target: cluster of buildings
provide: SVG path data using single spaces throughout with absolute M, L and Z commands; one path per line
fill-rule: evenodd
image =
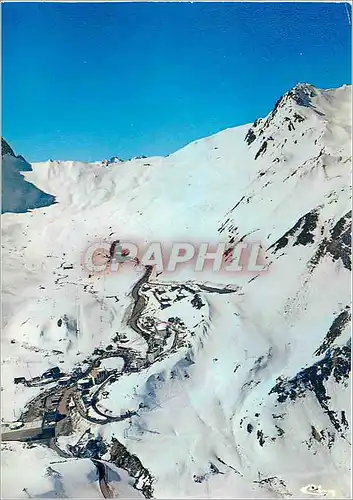
M 77 381 L 77 386 L 81 393 L 82 400 L 85 406 L 90 405 L 91 399 L 90 394 L 90 390 L 94 385 L 98 385 L 104 382 L 108 376 L 108 371 L 103 368 L 93 368 L 89 376 L 82 378 Z
M 60 370 L 61 369 L 57 366 L 52 367 L 54 368 L 48 368 L 50 369 L 46 371 L 39 377 L 35 377 L 28 380 L 27 381 L 25 377 L 15 377 L 13 381 L 14 381 L 14 384 L 34 385 L 40 383 L 47 382 L 48 383 L 59 379 L 63 375 Z
M 105 381 L 108 375 L 108 373 L 106 369 L 102 368 L 93 368 L 89 376 L 85 377 L 77 381 L 77 387 L 81 390 L 85 390 L 89 389 L 94 385 L 98 385 Z
M 153 328 L 153 334 L 152 334 L 148 352 L 147 353 L 147 359 L 148 363 L 153 363 L 158 356 L 163 352 L 163 347 L 167 344 L 167 338 L 171 335 L 170 323 L 161 321 L 154 323 Z
M 63 375 L 61 372 L 59 367 L 53 367 L 44 372 L 41 376 L 32 378 L 33 379 L 28 380 L 27 381 L 25 377 L 18 377 L 14 378 L 14 384 L 19 384 L 21 383 L 25 385 L 33 385 L 47 382 L 48 383 L 60 379 Z

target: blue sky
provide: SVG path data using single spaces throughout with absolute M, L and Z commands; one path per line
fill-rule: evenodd
M 291 3 L 140 3 L 6 3 L 2 5 L 3 71 L 3 108 L 2 133 L 17 153 L 24 155 L 30 162 L 51 159 L 80 159 L 89 161 L 117 156 L 127 158 L 139 155 L 165 155 L 198 138 L 206 136 L 228 127 L 251 122 L 258 117 L 266 115 L 280 96 L 298 82 L 308 82 L 322 88 L 333 88 L 351 82 L 350 28 L 345 4 Z

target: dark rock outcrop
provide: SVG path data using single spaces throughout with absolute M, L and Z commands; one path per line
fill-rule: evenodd
M 291 379 L 279 379 L 275 385 L 268 394 L 277 394 L 277 402 L 284 403 L 288 400 L 294 401 L 298 398 L 305 397 L 307 393 L 312 392 L 325 413 L 327 414 L 334 428 L 339 432 L 343 431 L 341 419 L 337 412 L 330 408 L 330 397 L 326 389 L 325 382 L 331 378 L 337 383 L 343 383 L 348 379 L 351 369 L 351 340 L 349 339 L 345 345 L 329 349 L 323 358 L 314 364 L 305 368 L 300 371 Z
M 318 264 L 325 255 L 329 254 L 334 262 L 340 259 L 343 265 L 347 270 L 351 271 L 351 234 L 352 212 L 348 211 L 343 217 L 342 216 L 330 231 L 329 237 L 324 238 L 315 254 L 309 263 L 309 270 L 312 271 Z
M 314 243 L 314 239 L 313 232 L 317 226 L 318 216 L 318 211 L 315 209 L 302 216 L 290 230 L 289 230 L 278 240 L 269 247 L 268 246 L 268 250 L 273 249 L 274 253 L 288 245 L 291 238 L 295 239 L 293 242 L 293 246 L 298 245 L 306 245 L 310 243 Z
M 2 138 L 2 213 L 23 213 L 33 209 L 46 207 L 56 203 L 56 198 L 52 195 L 44 192 L 31 183 L 25 180 L 21 172 L 32 171 L 31 165 L 21 156 L 16 156 L 14 152 L 7 142 Z
M 144 467 L 138 457 L 130 453 L 122 443 L 115 438 L 112 438 L 112 447 L 110 453 L 110 462 L 114 463 L 118 467 L 127 471 L 130 476 L 136 479 L 134 487 L 142 492 L 147 499 L 152 498 L 153 494 L 153 478 L 149 471 Z

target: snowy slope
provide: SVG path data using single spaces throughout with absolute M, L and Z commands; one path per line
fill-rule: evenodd
M 226 242 L 231 249 L 241 240 L 261 242 L 267 256 L 267 272 L 261 274 L 196 272 L 189 266 L 179 267 L 175 273 L 154 274 L 143 292 L 147 303 L 139 322 L 147 318 L 168 321 L 171 316 L 181 318 L 184 325 L 177 344 L 168 341 L 162 357 L 137 373 L 124 374 L 107 386 L 105 399 L 98 400 L 98 411 L 115 416 L 135 410 L 139 412 L 130 419 L 92 426 L 76 415 L 74 432 L 83 432 L 84 424 L 103 436 L 110 449 L 110 459 L 118 466 L 129 464 L 116 455 L 115 437 L 146 469 L 139 484 L 151 480 L 155 498 L 236 498 L 311 497 L 303 488 L 312 483 L 327 491 L 327 496 L 350 498 L 350 312 L 351 90 L 349 86 L 324 91 L 303 83 L 284 95 L 267 117 L 195 142 L 167 157 L 91 163 L 50 161 L 32 165 L 32 170 L 24 172 L 25 180 L 44 192 L 52 193 L 58 203 L 28 213 L 3 215 L 3 332 L 2 395 L 5 420 L 13 419 L 40 390 L 12 384 L 13 376 L 34 376 L 57 364 L 68 374 L 76 364 L 86 362 L 97 347 L 103 348 L 114 344 L 117 331 L 126 335 L 125 345 L 146 356 L 147 341 L 130 328 L 128 320 L 132 310 L 131 290 L 144 271 L 130 265 L 109 276 L 90 276 L 81 267 L 82 252 L 96 239 L 148 242 Z M 201 282 L 242 287 L 235 293 L 219 295 L 198 287 Z M 194 308 L 195 296 L 201 296 L 202 308 Z M 155 294 L 160 282 L 160 296 Z
M 65 460 L 59 459 L 54 451 L 37 446 L 32 447 L 19 443 L 8 443 L 3 445 L 2 456 L 2 475 L 3 479 L 1 491 L 3 498 L 77 498 L 97 498 L 101 496 L 97 471 L 94 463 L 87 459 L 83 459 L 79 461 L 72 459 Z M 109 483 L 114 490 L 115 494 L 125 498 L 140 498 L 140 494 L 131 487 L 131 480 L 125 472 L 113 467 Z

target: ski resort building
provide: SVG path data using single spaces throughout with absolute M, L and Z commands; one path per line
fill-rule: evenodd
M 93 378 L 95 384 L 99 384 L 103 382 L 107 377 L 108 376 L 108 372 L 103 368 L 97 368 L 93 370 L 92 370 L 91 374 Z
M 42 423 L 42 428 L 43 434 L 48 435 L 46 434 L 51 435 L 51 434 L 55 435 L 55 429 L 56 423 L 63 419 L 64 415 L 61 414 L 57 411 L 50 411 L 46 413 L 45 412 Z
M 28 423 L 16 422 L 17 426 L 13 424 L 4 424 L 1 428 L 1 437 L 2 441 L 17 441 L 24 442 L 48 439 L 55 437 L 55 426 L 58 418 L 46 420 L 44 416 L 44 419 L 39 419 Z
M 135 358 L 131 360 L 130 366 L 130 370 L 135 371 L 137 371 L 145 367 L 146 363 L 146 362 L 144 358 Z
M 167 329 L 169 325 L 169 323 L 165 322 L 159 322 L 159 323 L 155 325 L 155 329 L 158 336 L 163 337 L 163 338 L 167 336 Z
M 157 357 L 157 356 L 161 354 L 162 350 L 161 347 L 158 347 L 152 350 L 147 352 L 147 360 L 149 363 L 153 363 Z
M 77 387 L 81 390 L 83 390 L 91 388 L 94 384 L 94 381 L 92 376 L 83 378 L 77 382 Z
M 72 379 L 70 376 L 65 376 L 67 377 L 63 377 L 59 379 L 58 384 L 60 386 L 64 387 L 68 385 L 69 385 L 69 384 Z
M 50 369 L 49 369 L 42 374 L 41 378 L 47 378 L 45 379 L 51 378 L 56 379 L 60 377 L 61 375 L 60 368 L 58 367 L 54 367 Z
M 15 378 L 14 379 L 14 384 L 21 384 L 19 383 L 25 384 L 26 382 L 26 381 L 25 377 L 17 377 Z
M 24 424 L 18 428 L 13 428 L 13 426 L 8 424 L 2 425 L 1 430 L 1 437 L 2 441 L 27 441 L 37 439 L 39 439 L 42 433 L 42 420 L 36 420 L 29 423 Z

